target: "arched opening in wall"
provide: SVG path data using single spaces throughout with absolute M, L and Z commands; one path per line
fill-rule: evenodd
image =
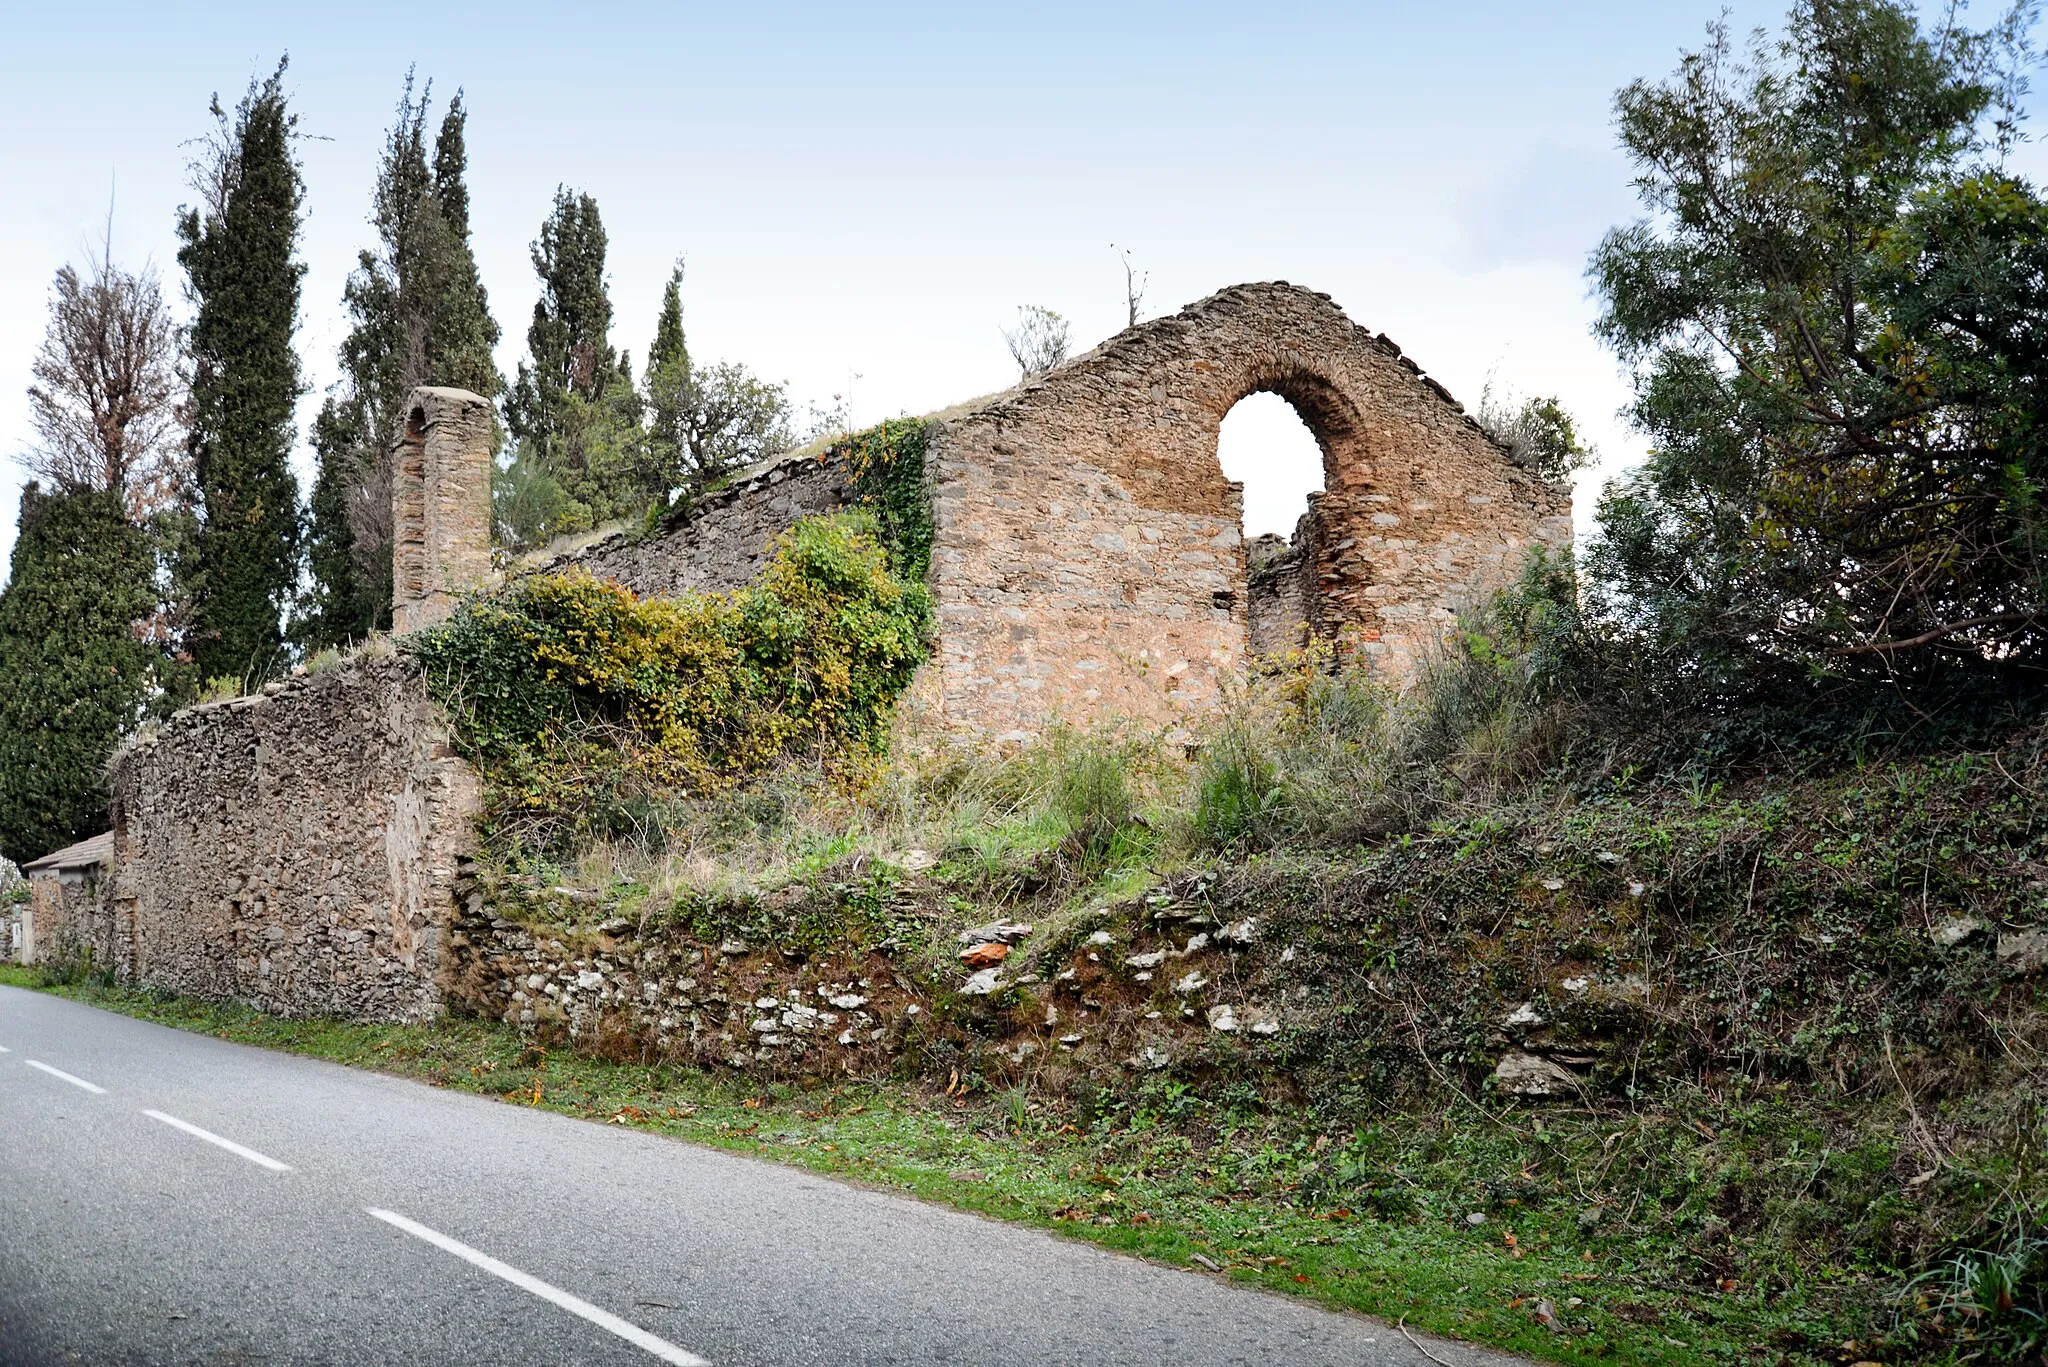
M 1323 454 L 1319 442 L 1290 401 L 1273 392 L 1256 392 L 1245 397 L 1226 414 L 1219 430 L 1218 459 L 1227 478 L 1244 486 L 1244 532 L 1248 540 L 1271 534 L 1288 541 L 1308 506 L 1308 496 L 1324 488 Z
M 1225 415 L 1219 430 L 1218 458 L 1226 478 L 1243 486 L 1243 530 L 1246 546 L 1247 593 L 1251 646 L 1256 653 L 1275 654 L 1303 643 L 1313 612 L 1308 596 L 1312 591 L 1312 549 L 1296 541 L 1313 495 L 1324 490 L 1325 462 L 1322 444 L 1292 403 L 1278 393 L 1261 391 L 1244 397 Z

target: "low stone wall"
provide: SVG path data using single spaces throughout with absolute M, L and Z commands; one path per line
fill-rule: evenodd
M 441 1008 L 446 928 L 464 892 L 480 798 L 478 776 L 451 748 L 447 726 L 412 666 L 402 660 L 359 657 L 334 669 L 268 686 L 261 695 L 187 709 L 115 757 L 110 769 L 116 858 L 109 917 L 93 937 L 96 961 L 129 980 L 196 996 L 239 999 L 278 1015 L 322 1014 L 401 1021 L 434 1017 Z
M 842 1075 L 882 1069 L 930 1019 L 926 998 L 885 954 L 848 945 L 835 952 L 793 957 L 777 946 L 730 939 L 708 945 L 674 924 L 645 928 L 621 917 L 584 930 L 535 928 L 491 914 L 480 897 L 469 900 L 452 927 L 449 1008 L 503 1021 L 543 1040 L 571 1043 L 584 1052 L 781 1074 Z
M 730 485 L 692 504 L 651 535 L 619 533 L 544 567 L 553 571 L 579 565 L 604 578 L 614 579 L 643 596 L 672 596 L 687 592 L 729 590 L 753 582 L 767 562 L 770 544 L 777 535 L 804 517 L 836 511 L 851 502 L 851 475 L 842 462 L 801 455 L 771 462 L 735 478 Z

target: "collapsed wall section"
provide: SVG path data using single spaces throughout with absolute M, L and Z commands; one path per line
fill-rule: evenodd
M 1293 536 L 1289 540 L 1270 533 L 1253 540 L 1247 547 L 1247 566 L 1249 647 L 1255 656 L 1278 657 L 1305 648 L 1319 617 L 1315 574 L 1317 524 L 1313 508 L 1299 519 Z
M 670 516 L 654 534 L 618 533 L 546 566 L 550 571 L 579 566 L 603 578 L 614 579 L 641 596 L 675 596 L 683 593 L 730 590 L 751 583 L 766 565 L 774 537 L 805 517 L 838 511 L 852 500 L 851 475 L 843 461 L 802 454 L 767 462 L 735 477 L 728 485 L 695 501 Z
M 401 659 L 362 657 L 319 674 L 272 685 L 259 695 L 187 709 L 167 720 L 159 733 L 120 752 L 111 766 L 114 867 L 110 917 L 94 958 L 127 980 L 191 995 L 243 1000 L 267 1012 L 403 1021 L 430 1018 L 441 1008 L 447 930 L 473 850 L 481 787 L 474 771 L 452 751 L 446 725 L 413 667 Z

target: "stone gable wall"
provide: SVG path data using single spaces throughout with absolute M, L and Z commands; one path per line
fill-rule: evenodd
M 425 1020 L 441 1010 L 446 934 L 474 846 L 480 790 L 475 772 L 450 750 L 446 726 L 410 663 L 360 656 L 330 671 L 269 686 L 261 695 L 187 709 L 167 720 L 159 734 L 119 753 L 110 769 L 116 850 L 110 913 L 94 958 L 128 980 L 203 997 L 240 999 L 279 1015 L 325 1014 L 389 1020 Z
M 734 480 L 729 486 L 694 503 L 652 535 L 619 533 L 544 567 L 556 571 L 578 564 L 600 577 L 614 579 L 642 596 L 673 596 L 688 592 L 728 590 L 751 582 L 766 564 L 770 544 L 777 535 L 804 517 L 836 511 L 851 501 L 850 473 L 842 462 L 803 456 L 772 462 Z
M 1207 704 L 1252 656 L 1290 649 L 1311 638 L 1345 638 L 1395 683 L 1409 679 L 1463 610 L 1512 577 L 1529 548 L 1569 542 L 1569 496 L 1518 465 L 1391 341 L 1354 324 L 1327 296 L 1280 282 L 1238 286 L 1116 336 L 1096 350 L 958 417 L 932 423 L 926 458 L 936 517 L 931 584 L 939 622 L 933 662 L 919 688 L 950 726 L 996 739 L 1025 739 L 1053 720 L 1116 714 L 1171 724 Z M 618 534 L 547 568 L 578 564 L 649 596 L 737 588 L 758 576 L 774 536 L 802 517 L 835 510 L 852 500 L 848 470 L 805 456 L 764 465 L 645 536 Z M 1325 480 L 1282 563 L 1250 576 L 1242 534 L 1242 489 L 1225 478 L 1216 456 L 1221 420 L 1240 399 L 1260 390 L 1280 394 L 1296 408 L 1324 448 Z
M 948 722 L 991 735 L 1023 738 L 1055 718 L 1081 720 L 1105 710 L 1170 722 L 1211 701 L 1251 649 L 1240 487 L 1225 479 L 1216 456 L 1221 419 L 1247 394 L 1269 390 L 1291 401 L 1324 448 L 1325 486 L 1310 527 L 1313 632 L 1349 635 L 1389 677 L 1406 680 L 1463 609 L 1512 576 L 1526 549 L 1569 541 L 1569 497 L 1518 466 L 1390 341 L 1352 323 L 1328 296 L 1280 283 L 1231 287 L 1176 314 L 1140 325 L 967 416 L 937 425 L 929 447 L 936 487 L 933 586 L 940 613 L 939 690 Z

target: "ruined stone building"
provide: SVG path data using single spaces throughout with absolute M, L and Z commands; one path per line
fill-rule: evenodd
M 1104 712 L 1167 721 L 1214 699 L 1220 682 L 1257 652 L 1273 653 L 1314 635 L 1350 635 L 1389 676 L 1405 679 L 1463 609 L 1512 576 L 1527 549 L 1569 541 L 1569 496 L 1520 466 L 1390 340 L 1356 325 L 1326 295 L 1279 283 L 1237 286 L 1115 336 L 1101 347 L 935 428 L 926 455 L 936 523 L 931 586 L 940 622 L 929 688 L 949 725 L 993 736 L 1032 734 L 1057 717 L 1079 722 Z M 577 558 L 644 594 L 735 586 L 757 572 L 773 534 L 801 516 L 839 506 L 850 496 L 846 470 L 802 457 L 757 470 L 648 538 L 615 537 Z M 1216 458 L 1221 421 L 1239 400 L 1262 390 L 1284 397 L 1321 444 L 1326 482 L 1286 549 L 1252 573 L 1242 529 L 1242 488 L 1226 479 Z
M 1348 636 L 1388 678 L 1404 679 L 1464 608 L 1510 577 L 1527 549 L 1567 542 L 1569 497 L 1514 461 L 1392 342 L 1355 324 L 1325 295 L 1276 282 L 1238 286 L 1120 334 L 1086 355 L 926 430 L 925 478 L 935 522 L 930 584 L 938 615 L 933 654 L 914 690 L 947 726 L 989 739 L 1026 740 L 1054 721 L 1120 715 L 1171 725 L 1203 707 L 1250 658 L 1316 637 Z M 474 847 L 481 788 L 415 673 L 387 648 L 245 698 L 184 710 L 113 760 L 111 890 L 71 933 L 118 975 L 200 995 L 246 999 L 273 1011 L 419 1020 L 439 1011 L 455 960 L 452 924 Z M 432 623 L 490 578 L 490 405 L 464 391 L 424 389 L 410 397 L 396 463 L 394 617 L 403 630 Z M 831 457 L 796 456 L 748 472 L 645 535 L 613 535 L 571 558 L 644 594 L 732 588 L 755 576 L 776 534 L 804 516 L 843 507 L 853 496 L 851 474 Z M 1242 487 L 1226 480 L 1216 458 L 1220 425 L 1235 403 L 1259 390 L 1280 394 L 1298 410 L 1322 447 L 1325 483 L 1291 540 L 1251 562 L 1241 527 Z
M 26 864 L 21 871 L 29 883 L 30 900 L 15 914 L 9 937 L 11 954 L 24 961 L 69 960 L 86 956 L 111 938 L 110 928 L 104 924 L 107 911 L 103 882 L 114 851 L 112 835 L 103 833 L 50 853 Z

